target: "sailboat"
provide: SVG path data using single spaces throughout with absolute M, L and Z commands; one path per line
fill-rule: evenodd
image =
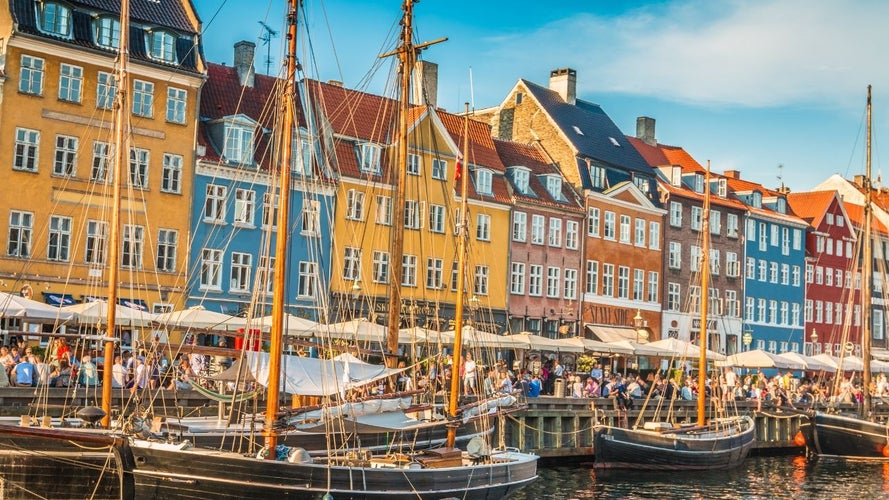
M 279 446 L 280 431 L 276 426 L 276 412 L 268 410 L 264 422 L 265 448 L 258 455 L 247 455 L 192 447 L 188 442 L 161 442 L 132 438 L 130 447 L 135 465 L 132 471 L 137 498 L 340 498 L 357 499 L 379 498 L 428 499 L 460 498 L 473 499 L 502 498 L 536 479 L 537 457 L 514 450 L 491 450 L 479 442 L 472 446 L 472 454 L 454 448 L 455 428 L 449 429 L 446 448 L 409 454 L 399 453 L 377 456 L 362 450 L 313 458 L 302 449 Z M 297 0 L 288 1 L 287 69 L 281 130 L 280 194 L 278 227 L 288 227 L 291 144 L 294 114 L 293 99 L 296 83 Z M 398 136 L 400 150 L 397 164 L 402 168 L 407 164 L 407 93 L 417 52 L 429 44 L 413 45 L 413 0 L 404 0 L 401 45 L 396 51 L 401 64 L 402 103 Z M 283 288 L 286 271 L 286 259 L 276 259 L 270 351 L 267 357 L 268 388 L 267 405 L 272 408 L 279 400 L 282 351 Z M 393 256 L 392 293 L 394 304 L 400 306 L 400 257 Z M 276 241 L 276 255 L 286 255 L 286 239 L 282 233 Z M 456 414 L 456 387 L 452 387 L 449 409 L 451 417 Z M 400 250 L 400 242 L 396 231 L 393 237 L 393 255 Z M 389 337 L 389 353 L 395 353 L 398 339 Z M 397 333 L 399 319 L 390 317 L 389 326 Z M 455 339 L 456 350 L 462 344 L 459 337 Z M 404 206 L 396 200 L 393 208 Z M 458 303 L 458 322 L 462 304 Z M 465 241 L 465 209 L 463 232 Z
M 873 207 L 873 188 L 871 184 L 871 159 L 872 115 L 871 86 L 867 85 L 866 122 L 866 171 L 863 185 L 865 197 L 863 210 L 861 291 L 862 317 L 861 349 L 863 401 L 856 416 L 827 411 L 813 411 L 808 414 L 808 420 L 801 423 L 799 436 L 804 440 L 808 453 L 815 456 L 889 461 L 889 423 L 875 421 L 872 414 L 873 403 L 870 391 L 871 381 L 872 298 L 873 280 L 873 250 L 872 229 Z
M 613 469 L 680 470 L 710 470 L 729 469 L 739 466 L 747 456 L 755 441 L 755 423 L 749 415 L 707 419 L 706 413 L 708 296 L 709 276 L 709 248 L 710 188 L 708 163 L 705 185 L 701 235 L 703 240 L 702 251 L 700 309 L 701 314 L 700 351 L 698 362 L 698 377 L 697 420 L 695 425 L 677 426 L 670 422 L 647 422 L 642 427 L 624 428 L 612 426 L 596 426 L 594 438 L 594 468 L 601 470 Z

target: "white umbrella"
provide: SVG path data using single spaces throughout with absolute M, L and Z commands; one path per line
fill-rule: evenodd
M 700 346 L 691 343 L 680 339 L 670 337 L 665 339 L 660 340 L 646 344 L 648 346 L 662 348 L 675 353 L 680 357 L 689 358 L 698 358 L 700 351 Z M 720 361 L 725 359 L 725 355 L 708 349 L 706 352 L 707 359 L 713 361 Z
M 637 356 L 652 357 L 671 357 L 677 355 L 677 353 L 665 348 L 648 344 L 641 344 L 626 340 L 609 342 L 607 344 L 623 351 L 630 351 L 629 353 Z
M 842 359 L 842 365 L 840 359 L 841 358 L 824 353 L 817 355 L 814 358 L 829 365 L 833 368 L 840 371 L 861 371 L 863 368 L 863 364 L 861 360 L 852 356 L 847 356 Z
M 318 324 L 312 330 L 315 336 L 323 338 L 350 340 L 358 342 L 378 342 L 383 343 L 387 341 L 387 337 L 388 331 L 386 327 L 365 319 L 361 318 L 344 322 L 329 324 Z
M 836 372 L 836 367 L 810 356 L 806 356 L 795 352 L 786 352 L 778 355 L 778 356 L 800 362 L 805 364 L 807 370 L 814 371 Z
M 185 330 L 190 329 L 198 329 L 219 330 L 236 331 L 237 329 L 246 327 L 246 322 L 244 318 L 237 317 L 217 312 L 207 310 L 202 306 L 194 306 L 186 309 L 159 314 L 156 318 L 156 322 L 170 328 L 176 328 Z
M 312 331 L 319 323 L 290 314 L 285 314 L 283 319 L 284 327 L 284 334 L 297 337 L 312 337 Z M 272 319 L 271 315 L 253 319 L 249 324 L 249 328 L 258 328 L 266 332 L 270 331 L 271 327 Z
M 587 352 L 591 352 L 617 354 L 633 354 L 633 350 L 632 347 L 623 347 L 619 346 L 614 343 L 608 343 L 577 336 L 568 339 L 564 339 L 563 342 L 576 345 L 582 347 Z
M 0 317 L 9 317 L 20 318 L 25 320 L 46 321 L 52 321 L 56 320 L 65 321 L 69 320 L 73 318 L 73 314 L 53 306 L 19 296 L 3 292 L 0 292 Z
M 512 340 L 520 341 L 526 343 L 525 348 L 535 350 L 558 352 L 583 353 L 584 347 L 557 339 L 552 339 L 524 332 L 517 334 L 507 336 Z
M 60 309 L 73 314 L 74 320 L 81 324 L 98 324 L 103 325 L 107 324 L 108 312 L 108 303 L 104 300 L 97 300 L 90 302 L 86 302 L 63 307 Z M 117 304 L 115 308 L 117 326 L 148 326 L 156 319 L 156 315 L 149 312 L 128 307 Z
M 760 349 L 730 355 L 723 361 L 716 363 L 721 366 L 728 366 L 744 368 L 772 368 L 796 370 L 801 370 L 806 368 L 805 363 L 800 360 L 793 360 L 789 358 L 780 356 Z
M 493 334 L 481 331 L 471 326 L 464 326 L 462 332 L 462 342 L 464 346 L 475 348 L 501 348 L 516 349 L 527 348 L 527 344 L 519 340 L 514 340 L 509 337 L 513 336 Z M 451 340 L 455 338 L 453 330 L 447 332 L 443 332 L 444 336 L 450 336 Z

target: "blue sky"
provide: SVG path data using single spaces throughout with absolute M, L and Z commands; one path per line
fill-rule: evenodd
M 477 109 L 499 104 L 520 77 L 546 86 L 550 70 L 566 66 L 578 70 L 578 97 L 601 105 L 625 134 L 634 135 L 636 116 L 655 117 L 659 142 L 683 147 L 702 163 L 711 160 L 714 171 L 740 169 L 744 178 L 775 188 L 782 181 L 794 191 L 808 190 L 835 172 L 848 177 L 863 172 L 865 85 L 874 85 L 874 172 L 887 174 L 883 185 L 889 185 L 889 172 L 881 172 L 881 139 L 889 128 L 889 37 L 885 36 L 889 18 L 889 2 L 874 0 L 678 0 L 649 1 L 565 0 L 550 2 L 519 0 L 424 0 L 415 5 L 415 26 L 419 42 L 448 37 L 448 41 L 428 48 L 422 58 L 439 63 L 439 106 L 458 111 L 470 97 Z M 311 78 L 343 81 L 346 86 L 384 94 L 391 63 L 379 63 L 377 54 L 392 49 L 402 1 L 304 0 L 312 50 L 302 41 L 301 60 Z M 233 43 L 242 40 L 258 41 L 257 71 L 265 72 L 260 20 L 280 29 L 284 0 L 194 0 L 205 26 L 204 48 L 209 61 L 231 64 Z M 272 41 L 272 59 L 280 64 L 281 36 Z

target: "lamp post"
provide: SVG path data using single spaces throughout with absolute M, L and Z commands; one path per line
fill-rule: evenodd
M 813 328 L 810 336 L 810 340 L 812 344 L 812 350 L 811 355 L 815 355 L 816 354 L 816 350 L 815 346 L 817 345 L 818 340 L 818 336 L 817 332 L 815 328 Z
M 751 330 L 745 330 L 743 333 L 742 337 L 742 341 L 745 348 L 745 351 L 749 351 L 753 340 L 753 335 Z
M 636 343 L 638 344 L 640 341 L 640 336 L 642 336 L 643 332 L 644 319 L 641 314 L 641 310 L 637 308 L 637 312 L 633 319 L 636 335 Z M 638 371 L 639 368 L 639 356 L 637 353 L 635 362 L 635 366 Z M 647 338 L 647 332 L 644 332 L 644 337 Z
M 356 279 L 353 283 L 351 288 L 352 312 L 352 319 L 356 319 L 359 315 L 360 311 L 360 304 L 359 300 L 362 289 L 360 284 Z

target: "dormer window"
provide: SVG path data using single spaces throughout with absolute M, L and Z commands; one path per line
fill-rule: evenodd
M 529 181 L 530 175 L 529 171 L 525 168 L 521 167 L 516 167 L 511 169 L 512 179 L 516 189 L 518 191 L 522 194 L 528 194 L 529 190 Z
M 775 210 L 777 212 L 782 214 L 786 214 L 786 198 L 782 197 L 778 197 L 776 201 Z
M 484 169 L 477 169 L 475 172 L 475 185 L 477 193 L 484 195 L 492 195 L 492 172 Z
M 53 2 L 45 2 L 40 13 L 41 21 L 41 27 L 44 32 L 65 37 L 70 36 L 70 21 L 71 13 L 70 8 L 59 3 Z
M 162 30 L 155 30 L 148 33 L 150 52 L 150 56 L 154 59 L 173 63 L 176 59 L 174 50 L 176 37 L 170 32 Z
M 589 171 L 590 173 L 590 180 L 593 188 L 604 188 L 606 185 L 606 173 L 605 168 L 595 165 L 590 165 Z
M 224 159 L 229 162 L 248 165 L 253 163 L 253 149 L 254 129 L 245 125 L 233 123 L 225 123 L 225 144 L 223 152 Z
M 562 178 L 554 175 L 547 175 L 546 178 L 546 182 L 547 190 L 551 197 L 558 201 L 563 201 L 562 192 Z
M 751 200 L 750 204 L 755 208 L 762 208 L 762 195 L 759 191 L 755 191 L 751 193 L 750 201 Z
M 378 174 L 381 172 L 380 161 L 381 149 L 379 145 L 368 143 L 359 144 L 359 168 L 362 173 L 367 173 Z
M 698 173 L 695 173 L 693 179 L 693 190 L 697 193 L 703 193 L 704 189 L 704 176 Z
M 675 165 L 671 167 L 671 184 L 678 187 L 682 185 L 682 177 L 681 166 Z
M 118 49 L 120 42 L 120 20 L 110 17 L 101 17 L 95 21 L 95 40 L 96 44 L 107 48 Z
M 719 178 L 717 185 L 717 193 L 719 197 L 723 198 L 727 197 L 727 180 L 723 178 Z

